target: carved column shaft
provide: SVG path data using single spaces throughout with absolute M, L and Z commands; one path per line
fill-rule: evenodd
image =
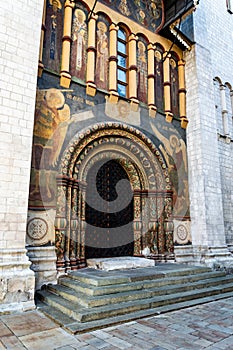
M 57 182 L 57 209 L 55 223 L 55 243 L 57 258 L 57 268 L 58 272 L 65 272 L 65 255 L 66 241 L 67 219 L 66 214 L 67 216 L 67 206 L 66 208 L 67 203 L 66 199 L 67 195 L 67 184 L 69 179 L 65 176 L 60 176 L 56 178 Z
M 170 254 L 174 252 L 174 248 L 173 237 L 174 227 L 172 213 L 172 192 L 168 191 L 166 195 L 165 201 L 164 214 L 164 221 L 165 241 L 165 245 L 166 253 L 168 253 Z
M 81 183 L 80 181 L 81 207 L 81 213 L 80 232 L 80 258 L 79 263 L 80 267 L 85 267 L 86 264 L 85 259 L 85 242 L 86 224 L 86 217 L 85 213 L 86 207 L 86 188 L 87 184 L 83 182 Z
M 77 252 L 78 232 L 79 227 L 78 212 L 78 195 L 79 187 L 78 182 L 77 180 L 73 180 L 72 186 L 71 203 L 71 222 L 70 226 L 71 231 L 70 244 L 70 259 L 71 269 L 76 271 L 78 267 L 77 262 Z
M 154 193 L 149 193 L 148 197 L 149 197 L 150 202 L 149 203 L 149 222 L 150 242 L 150 248 L 152 253 L 157 254 L 158 254 L 158 218 L 157 205 L 156 194 Z
M 134 234 L 134 256 L 140 256 L 142 247 L 141 246 L 142 224 L 141 217 L 141 209 L 142 211 L 141 204 L 141 194 L 139 191 L 135 191 L 134 194 L 134 220 L 133 224 Z

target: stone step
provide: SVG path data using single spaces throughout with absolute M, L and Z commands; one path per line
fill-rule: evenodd
M 232 297 L 232 292 L 227 292 L 229 293 L 218 294 L 205 297 L 177 303 L 144 310 L 137 311 L 131 313 L 99 320 L 87 322 L 78 322 L 63 313 L 56 308 L 53 307 L 40 302 L 36 303 L 39 310 L 40 310 L 55 322 L 62 326 L 69 332 L 73 334 L 83 333 L 89 331 L 106 327 L 142 318 L 147 317 L 158 315 L 168 312 L 190 307 L 195 306 L 201 304 L 208 303 L 229 297 Z
M 53 294 L 48 291 L 42 291 L 38 292 L 40 299 L 53 307 L 58 308 L 62 312 L 80 322 L 86 322 L 116 316 L 127 314 L 141 310 L 149 309 L 171 304 L 183 302 L 218 294 L 225 293 L 233 291 L 233 283 L 229 283 L 229 284 L 206 288 L 203 288 L 195 290 L 184 291 L 181 293 L 177 293 L 166 295 L 155 296 L 150 298 L 123 302 L 116 304 L 106 304 L 103 306 L 89 308 L 85 308 L 73 301 L 67 300 L 60 296 Z
M 59 279 L 59 284 L 60 284 L 76 291 L 90 296 L 97 296 L 104 295 L 113 294 L 121 292 L 137 290 L 159 287 L 184 283 L 189 283 L 197 281 L 203 279 L 207 280 L 209 279 L 218 278 L 221 282 L 221 278 L 225 276 L 225 272 L 218 272 L 207 272 L 200 274 L 180 276 L 181 277 L 174 277 L 151 280 L 137 281 L 133 283 L 114 284 L 98 287 L 100 286 L 89 285 L 72 278 L 68 277 L 63 277 Z M 233 275 L 232 277 L 230 277 L 233 281 Z
M 130 282 L 161 279 L 166 277 L 170 277 L 185 276 L 192 274 L 199 274 L 207 272 L 211 272 L 211 269 L 207 267 L 191 266 L 193 267 L 185 266 L 180 267 L 180 265 L 174 268 L 174 264 L 169 264 L 164 264 L 163 268 L 155 266 L 155 267 L 140 268 L 132 270 L 111 271 L 111 274 L 107 271 L 93 269 L 91 268 L 87 268 L 76 271 L 71 272 L 69 275 L 70 278 L 77 280 L 84 283 L 88 285 L 99 286 L 108 286 L 112 284 L 126 284 Z
M 222 284 L 233 283 L 233 277 L 227 276 L 228 277 L 214 278 L 188 283 L 182 284 L 173 284 L 162 286 L 150 287 L 146 288 L 143 284 L 141 289 L 128 291 L 114 293 L 97 296 L 90 296 L 80 292 L 75 291 L 62 285 L 47 285 L 48 290 L 68 300 L 73 301 L 85 307 L 91 308 L 108 304 L 113 304 L 128 301 L 134 300 L 151 298 L 157 295 L 165 295 L 175 293 L 180 293 L 183 291 L 188 291 L 188 290 L 205 288 Z

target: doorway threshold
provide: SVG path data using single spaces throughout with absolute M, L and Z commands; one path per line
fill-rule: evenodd
M 155 266 L 155 261 L 150 259 L 147 259 L 142 257 L 122 256 L 124 257 L 103 258 L 98 258 L 88 259 L 86 260 L 87 264 L 87 267 L 97 269 L 108 271 L 127 269 L 137 268 L 150 267 Z

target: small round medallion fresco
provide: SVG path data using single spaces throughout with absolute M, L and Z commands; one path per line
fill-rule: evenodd
M 180 224 L 177 228 L 177 235 L 179 239 L 183 241 L 187 239 L 188 233 L 187 229 L 184 225 Z
M 48 225 L 46 221 L 44 219 L 35 217 L 30 220 L 29 221 L 27 225 L 27 233 L 29 237 L 33 240 L 39 240 L 43 239 L 46 235 L 48 231 Z

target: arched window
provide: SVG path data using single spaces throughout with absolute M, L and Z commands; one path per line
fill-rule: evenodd
M 179 115 L 179 89 L 178 70 L 178 59 L 175 53 L 173 53 L 175 52 L 171 53 L 170 64 L 170 73 L 171 93 L 171 110 L 174 115 L 178 117 Z
M 109 66 L 108 68 L 109 62 L 109 23 L 105 17 L 104 15 L 100 14 L 98 16 L 97 26 L 96 41 L 96 62 L 95 77 L 95 81 L 97 88 L 102 88 L 100 89 L 108 90 L 108 76 Z
M 232 0 L 226 0 L 227 8 L 228 12 L 231 14 L 233 14 L 233 5 Z
M 158 110 L 164 110 L 164 89 L 163 82 L 164 84 L 163 71 L 163 55 L 164 51 L 161 45 L 157 44 L 156 46 L 155 53 L 155 100 L 155 104 Z
M 225 91 L 226 95 L 226 106 L 227 114 L 229 129 L 229 134 L 233 139 L 233 107 L 232 102 L 233 104 L 232 95 L 232 88 L 230 84 L 229 83 L 225 83 L 226 89 Z
M 148 68 L 147 63 L 148 59 L 147 50 L 147 43 L 145 39 L 140 36 L 138 37 L 137 48 L 137 96 L 139 100 L 145 103 L 147 103 L 147 86 Z
M 72 37 L 71 54 L 71 58 L 70 67 L 71 75 L 84 81 L 86 77 L 86 71 L 87 51 L 86 53 L 87 45 L 87 17 L 88 13 L 86 9 L 80 4 L 78 4 L 74 11 L 72 29 Z
M 124 29 L 123 28 L 119 28 L 117 38 L 117 56 L 118 60 L 117 71 L 117 88 L 119 95 L 123 97 L 127 97 L 127 85 L 128 87 L 127 80 L 127 57 L 128 59 L 127 52 L 127 35 Z
M 215 107 L 215 114 L 217 126 L 217 131 L 221 134 L 223 134 L 223 128 L 222 111 L 221 98 L 220 87 L 221 83 L 219 79 L 217 78 L 216 77 L 213 81 L 214 85 L 214 89 Z

